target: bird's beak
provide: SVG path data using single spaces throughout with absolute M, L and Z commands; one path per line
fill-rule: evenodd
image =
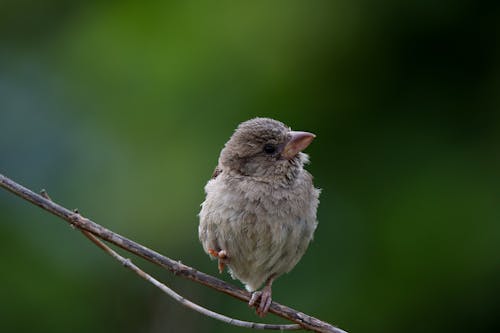
M 291 159 L 296 156 L 299 152 L 303 151 L 312 141 L 316 136 L 313 134 L 308 132 L 294 131 L 289 131 L 290 138 L 283 149 L 282 156 L 287 159 Z

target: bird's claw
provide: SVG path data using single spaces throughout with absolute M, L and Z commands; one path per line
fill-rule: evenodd
M 228 253 L 224 250 L 217 251 L 213 249 L 208 249 L 208 253 L 214 257 L 218 259 L 218 265 L 219 273 L 221 273 L 223 272 L 225 267 L 225 263 L 226 263 L 228 258 L 227 254 Z
M 261 291 L 257 291 L 253 292 L 250 300 L 248 304 L 249 304 L 250 308 L 255 306 L 257 315 L 261 316 L 259 317 L 264 317 L 267 313 L 269 309 L 272 302 L 271 293 L 271 289 L 266 287 Z

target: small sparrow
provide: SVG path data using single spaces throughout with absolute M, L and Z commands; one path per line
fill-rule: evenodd
M 312 177 L 303 167 L 308 161 L 308 156 L 302 152 L 316 136 L 312 133 L 293 131 L 281 122 L 267 118 L 255 118 L 240 124 L 221 152 L 214 174 L 205 187 L 206 197 L 200 212 L 199 237 L 205 252 L 218 260 L 218 266 L 221 274 L 226 264 L 232 277 L 240 280 L 252 294 L 249 306 L 255 306 L 258 315 L 263 316 L 267 313 L 271 304 L 271 285 L 276 278 L 292 269 L 303 255 L 313 237 L 313 233 L 317 225 L 316 214 L 320 190 L 313 187 Z M 264 288 L 260 291 L 255 291 L 264 283 Z

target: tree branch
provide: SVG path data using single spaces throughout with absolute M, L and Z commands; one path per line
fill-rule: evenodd
M 248 302 L 251 296 L 249 292 L 236 287 L 210 275 L 200 272 L 193 268 L 183 264 L 179 261 L 175 261 L 156 252 L 144 246 L 118 234 L 80 215 L 61 206 L 47 198 L 28 189 L 8 178 L 0 174 L 0 186 L 20 197 L 34 204 L 66 221 L 80 230 L 89 233 L 118 246 L 127 251 L 165 268 L 175 274 L 191 280 L 227 294 L 242 301 Z M 330 324 L 273 301 L 270 308 L 269 312 L 291 321 L 306 329 L 318 332 L 337 333 L 346 333 L 346 332 Z

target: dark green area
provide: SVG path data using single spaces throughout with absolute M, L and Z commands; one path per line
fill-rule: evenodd
M 46 188 L 54 200 L 160 252 L 212 274 L 217 274 L 216 263 L 209 261 L 197 240 L 197 213 L 204 196 L 203 187 L 216 164 L 219 151 L 238 123 L 258 115 L 279 119 L 295 129 L 315 132 L 318 138 L 308 149 L 312 163 L 308 167 L 322 191 L 318 229 L 313 244 L 297 267 L 274 284 L 274 299 L 335 324 L 351 332 L 499 332 L 500 328 L 500 2 L 468 1 L 274 1 L 270 2 L 118 1 L 4 1 L 0 3 L 0 172 L 33 189 Z M 0 190 L 0 331 L 10 332 L 246 332 L 214 321 L 181 307 L 126 270 L 60 220 Z M 175 277 L 138 259 L 134 260 L 194 301 L 231 316 L 249 320 L 259 319 L 242 303 Z

